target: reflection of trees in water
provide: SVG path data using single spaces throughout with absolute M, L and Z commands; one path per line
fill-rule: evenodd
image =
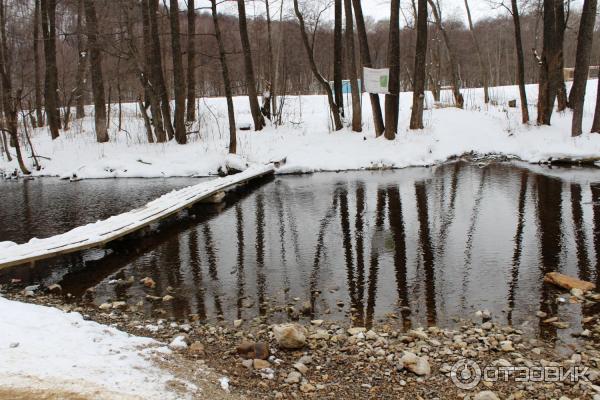
M 237 263 L 235 271 L 236 275 L 237 295 L 237 317 L 238 319 L 242 318 L 242 309 L 243 305 L 242 303 L 245 296 L 245 287 L 244 254 L 245 249 L 244 232 L 244 224 L 243 209 L 240 203 L 238 203 L 235 208 L 237 244 Z
M 405 330 L 410 328 L 410 306 L 408 297 L 407 274 L 406 239 L 401 199 L 398 186 L 391 186 L 387 188 L 388 206 L 388 218 L 393 237 L 394 245 L 394 266 L 399 304 L 401 310 L 400 312 Z
M 580 278 L 587 281 L 590 281 L 590 263 L 586 248 L 584 226 L 582 203 L 582 192 L 581 185 L 572 182 L 570 186 L 571 196 L 571 203 L 576 249 L 576 254 L 578 262 Z
M 466 307 L 466 295 L 468 291 L 472 263 L 473 243 L 474 238 L 481 207 L 481 203 L 483 198 L 486 181 L 486 177 L 491 169 L 485 168 L 481 174 L 479 185 L 476 193 L 468 230 L 466 234 L 467 238 L 464 253 L 464 263 L 462 283 L 463 284 L 461 299 L 461 305 L 463 309 Z
M 508 299 L 509 307 L 507 317 L 508 323 L 512 325 L 512 314 L 514 309 L 516 290 L 518 283 L 519 272 L 521 263 L 521 258 L 523 246 L 523 237 L 525 216 L 526 196 L 527 192 L 528 176 L 526 171 L 522 170 L 520 174 L 520 186 L 518 204 L 516 232 L 514 238 L 514 250 L 512 260 L 512 265 L 510 274 L 511 278 L 509 285 L 509 292 Z
M 261 316 L 266 314 L 266 310 L 264 302 L 265 300 L 265 282 L 266 280 L 264 270 L 265 265 L 264 261 L 265 253 L 265 246 L 264 231 L 265 223 L 264 200 L 262 192 L 259 192 L 256 196 L 255 212 L 256 222 L 256 242 L 255 246 L 256 250 L 256 267 L 257 293 L 259 312 Z
M 597 287 L 600 287 L 600 184 L 591 184 L 590 187 L 592 195 L 593 221 L 593 240 L 596 260 L 595 264 L 596 268 L 596 283 Z
M 193 283 L 194 281 L 193 296 L 195 297 L 196 305 L 195 314 L 196 312 L 201 320 L 206 318 L 206 309 L 204 295 L 205 291 L 203 281 L 203 276 L 199 251 L 199 247 L 198 228 L 192 228 L 189 233 L 188 246 L 190 261 L 189 263 L 192 275 Z
M 561 204 L 562 196 L 562 182 L 557 179 L 547 177 L 539 174 L 535 177 L 538 197 L 537 202 L 538 234 L 540 242 L 540 283 L 544 275 L 549 272 L 558 271 L 560 264 L 561 242 L 562 231 L 561 229 L 562 219 L 562 209 Z M 550 315 L 556 315 L 557 309 L 557 305 L 550 296 L 550 286 L 542 283 L 540 297 L 540 310 Z M 550 324 L 543 324 L 540 320 L 540 333 L 545 336 L 550 337 L 556 337 L 556 327 Z
M 435 324 L 437 319 L 435 279 L 435 270 L 434 257 L 429 222 L 429 215 L 427 197 L 425 182 L 421 181 L 415 183 L 415 187 L 417 211 L 417 215 L 419 227 L 419 246 L 421 255 L 423 260 L 426 297 L 427 322 L 430 324 Z
M 218 272 L 218 261 L 216 255 L 211 227 L 209 222 L 205 222 L 203 225 L 203 231 L 206 255 L 207 255 L 208 267 L 208 272 L 209 276 L 213 282 L 213 291 L 215 311 L 219 317 L 223 317 L 223 311 L 222 304 L 219 292 L 218 281 L 219 283 Z

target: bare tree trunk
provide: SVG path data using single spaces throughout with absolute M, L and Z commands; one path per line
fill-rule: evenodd
M 428 15 L 427 8 L 427 0 L 418 0 L 418 13 L 416 26 L 417 32 L 415 61 L 413 85 L 414 86 L 413 95 L 413 103 L 410 124 L 410 129 L 424 129 L 423 119 L 423 115 L 425 91 L 425 75 L 427 52 L 427 38 L 428 34 L 427 19 Z
M 139 96 L 138 99 L 138 106 L 142 115 L 147 135 L 147 139 L 149 143 L 154 143 L 154 141 L 151 122 L 150 123 L 150 119 L 148 116 L 147 111 L 142 100 L 141 96 Z
M 44 121 L 44 117 L 42 109 L 42 94 L 40 81 L 41 71 L 39 52 L 39 39 L 40 17 L 40 0 L 35 0 L 34 7 L 33 45 L 34 59 L 34 66 L 35 104 L 37 127 L 42 127 L 45 125 Z
M 594 29 L 596 17 L 597 5 L 597 0 L 585 0 L 581 17 L 578 36 L 576 59 L 573 84 L 569 96 L 569 106 L 573 109 L 572 132 L 572 136 L 578 136 L 582 134 L 582 124 L 584 105 L 592 48 Z
M 102 58 L 100 46 L 98 42 L 98 34 L 97 19 L 94 0 L 84 0 L 84 6 L 86 18 L 86 27 L 88 44 L 90 51 L 90 67 L 95 115 L 95 128 L 97 141 L 100 143 L 108 142 L 109 138 L 107 130 L 107 124 L 106 105 L 104 89 L 104 83 L 102 71 Z
M 598 79 L 597 96 L 596 101 L 595 110 L 592 127 L 591 132 L 594 133 L 600 133 L 600 78 Z
M 18 138 L 18 119 L 17 108 L 20 101 L 21 94 L 20 90 L 13 96 L 11 69 L 8 63 L 8 44 L 6 30 L 6 20 L 4 0 L 0 0 L 0 78 L 3 110 L 6 123 L 6 129 L 11 137 L 11 140 L 14 144 L 15 149 L 19 166 L 23 174 L 29 175 L 30 171 L 26 167 L 23 160 Z
M 568 107 L 568 98 L 564 76 L 564 39 L 566 28 L 565 10 L 564 9 L 565 4 L 564 0 L 560 0 L 555 3 L 556 10 L 555 12 L 556 18 L 557 40 L 555 44 L 559 59 L 557 68 L 555 72 L 558 86 L 557 95 L 557 100 L 558 106 L 557 111 L 562 112 Z
M 436 24 L 443 37 L 445 45 L 447 49 L 448 57 L 448 61 L 450 65 L 452 84 L 453 91 L 456 107 L 460 108 L 464 108 L 464 99 L 460 91 L 460 81 L 458 73 L 458 65 L 455 58 L 454 53 L 451 47 L 449 37 L 443 25 L 440 12 L 432 0 L 427 0 L 432 10 Z
M 237 152 L 237 141 L 236 128 L 235 115 L 231 85 L 226 57 L 226 52 L 219 24 L 219 18 L 218 16 L 216 0 L 211 0 L 211 8 L 215 34 L 216 39 L 218 44 L 221 67 L 227 103 L 228 110 L 229 130 L 230 134 L 229 153 L 234 154 Z
M 160 90 L 159 80 L 156 76 L 156 66 L 153 60 L 154 48 L 151 31 L 150 14 L 151 7 L 147 0 L 144 0 L 141 7 L 142 15 L 144 54 L 144 65 L 142 73 L 142 79 L 145 92 L 146 101 L 150 103 L 150 109 L 152 117 L 152 123 L 155 129 L 155 134 L 158 143 L 167 142 L 167 134 L 165 130 L 161 106 Z M 133 32 L 131 32 L 132 39 L 133 41 Z M 160 73 L 162 77 L 162 69 Z
M 56 28 L 55 24 L 56 0 L 41 0 L 42 29 L 44 41 L 45 69 L 45 107 L 52 139 L 59 138 L 60 118 L 58 107 L 58 84 L 56 56 Z
M 187 121 L 191 122 L 196 120 L 196 104 L 195 106 L 196 90 L 195 63 L 195 57 L 196 53 L 195 46 L 196 42 L 195 38 L 196 30 L 196 25 L 195 0 L 187 0 L 188 4 L 187 16 L 188 20 L 187 32 L 188 34 L 187 59 Z
M 248 34 L 246 13 L 244 0 L 237 0 L 238 11 L 239 15 L 239 24 L 240 36 L 244 60 L 246 85 L 249 99 L 250 107 L 256 131 L 260 131 L 265 126 L 265 122 L 261 112 L 257 96 L 257 91 L 253 67 L 251 46 Z
M 469 27 L 474 45 L 477 53 L 479 63 L 481 78 L 482 76 L 484 91 L 484 98 L 485 104 L 488 104 L 490 99 L 489 94 L 489 87 L 488 66 L 485 65 L 484 61 L 479 44 L 474 29 L 469 5 L 468 0 L 464 0 L 468 18 Z
M 342 43 L 342 0 L 334 0 L 334 67 L 333 71 L 334 93 L 335 102 L 343 118 L 344 115 L 343 96 L 343 86 L 342 82 L 343 66 L 342 54 L 343 50 Z
M 389 69 L 389 78 L 388 93 L 385 97 L 385 138 L 389 140 L 394 140 L 397 132 L 398 123 L 399 103 L 400 58 L 400 0 L 391 0 L 389 36 L 388 45 L 388 58 L 387 62 Z
M 564 17 L 560 11 L 563 7 L 562 0 L 544 0 L 544 28 L 543 47 L 541 61 L 539 86 L 537 123 L 541 125 L 550 125 L 554 106 L 563 79 L 562 64 L 562 49 L 563 43 L 559 40 L 563 35 L 560 31 L 564 22 Z
M 163 122 L 169 141 L 174 138 L 175 134 L 171 118 L 171 114 L 169 96 L 164 77 L 163 71 L 161 47 L 158 22 L 159 4 L 159 0 L 145 0 L 149 2 L 149 17 L 152 52 L 149 60 L 153 70 L 154 84 L 156 85 L 158 96 L 159 96 Z
M 362 114 L 361 89 L 358 83 L 358 78 L 356 60 L 356 55 L 354 37 L 354 29 L 353 14 L 351 0 L 344 0 L 346 27 L 345 37 L 346 41 L 347 64 L 352 95 L 352 130 L 355 132 L 362 132 Z
M 179 16 L 178 0 L 170 0 L 170 8 L 169 12 L 171 29 L 172 55 L 175 99 L 175 138 L 178 144 L 186 144 L 187 140 L 185 122 L 185 105 L 186 99 L 184 73 L 183 62 L 181 50 Z
M 352 0 L 356 20 L 358 37 L 359 42 L 362 66 L 367 68 L 372 67 L 372 64 L 368 40 L 363 13 L 362 11 L 361 0 Z M 378 94 L 373 94 L 369 94 L 372 109 L 375 132 L 377 137 L 384 133 L 384 125 L 382 112 Z
M 299 22 L 302 40 L 306 51 L 310 66 L 314 76 L 321 85 L 327 96 L 331 114 L 332 114 L 334 123 L 334 129 L 337 131 L 342 129 L 343 127 L 338 107 L 334 99 L 331 87 L 325 78 L 321 75 L 315 62 L 313 50 L 311 47 L 306 30 L 303 16 L 299 9 L 298 0 L 294 0 L 294 10 Z
M 511 0 L 512 11 L 517 59 L 517 81 L 519 88 L 522 117 L 522 123 L 526 125 L 529 121 L 529 117 L 527 97 L 525 86 L 525 65 L 522 41 L 520 19 L 517 0 Z
M 79 0 L 78 3 L 77 26 L 77 41 L 78 59 L 75 88 L 74 94 L 76 103 L 76 118 L 80 119 L 85 117 L 85 112 L 84 108 L 85 104 L 84 93 L 84 81 L 86 61 L 86 49 L 83 38 L 83 0 Z
M 277 86 L 275 80 L 275 72 L 276 68 L 275 65 L 275 61 L 273 49 L 272 28 L 269 0 L 265 0 L 267 23 L 268 45 L 268 57 L 269 55 L 268 68 L 269 89 L 272 112 L 272 121 L 276 121 L 277 105 L 277 99 L 276 101 L 277 93 Z

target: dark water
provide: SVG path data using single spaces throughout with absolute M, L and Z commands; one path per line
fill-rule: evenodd
M 0 241 L 9 240 L 18 243 L 23 243 L 34 237 L 43 238 L 66 232 L 73 228 L 100 220 L 140 206 L 172 190 L 199 183 L 201 179 L 187 178 L 153 179 L 125 179 L 85 180 L 73 183 L 53 178 L 45 178 L 31 181 L 0 181 Z
M 352 317 L 359 326 L 394 315 L 404 327 L 426 324 L 452 325 L 456 317 L 472 317 L 476 310 L 489 308 L 495 319 L 548 336 L 568 336 L 570 332 L 581 330 L 581 317 L 598 311 L 575 304 L 556 303 L 558 292 L 541 282 L 545 272 L 558 271 L 600 284 L 598 262 L 600 255 L 600 169 L 532 167 L 506 163 L 474 164 L 459 162 L 438 167 L 379 172 L 350 172 L 278 177 L 234 197 L 221 206 L 200 206 L 174 222 L 159 226 L 155 235 L 122 243 L 105 250 L 90 251 L 55 261 L 32 270 L 4 273 L 4 280 L 19 274 L 27 280 L 60 283 L 64 290 L 98 303 L 116 299 L 136 303 L 147 295 L 164 296 L 172 287 L 173 302 L 144 302 L 149 315 L 183 318 L 195 313 L 204 319 L 224 318 L 228 320 L 266 315 L 272 322 L 290 318 L 284 307 L 310 301 L 313 312 L 304 318 L 344 319 Z M 106 215 L 128 208 L 155 190 L 166 191 L 167 181 L 90 181 L 87 188 L 75 191 L 48 188 L 61 183 L 43 180 L 31 185 L 26 203 L 19 194 L 2 201 L 0 237 L 16 241 L 78 222 L 92 209 L 110 205 Z M 539 323 L 535 313 L 538 309 L 572 323 L 572 330 L 559 330 Z M 27 217 L 27 224 L 20 224 L 26 214 L 36 215 L 34 207 L 49 206 L 66 207 L 63 203 L 72 204 L 75 210 Z M 113 279 L 134 276 L 136 283 L 129 287 L 116 286 Z M 152 290 L 137 282 L 148 275 L 158 283 Z M 1 194 L 13 191 L 0 185 Z M 90 287 L 94 293 L 83 294 Z

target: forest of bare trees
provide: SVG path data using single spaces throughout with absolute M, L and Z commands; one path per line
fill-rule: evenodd
M 585 0 L 582 9 L 571 8 L 571 0 L 486 0 L 494 16 L 476 16 L 464 0 L 464 15 L 446 14 L 443 0 L 390 0 L 389 19 L 375 21 L 364 16 L 361 0 L 310 1 L 304 0 L 260 0 L 259 13 L 247 14 L 252 1 L 236 0 L 237 12 L 230 5 L 213 0 L 201 6 L 198 1 L 118 0 L 0 0 L 2 100 L 2 143 L 9 158 L 8 146 L 19 147 L 19 140 L 29 140 L 19 127 L 18 112 L 27 113 L 31 127 L 48 126 L 52 138 L 59 137 L 61 129 L 68 129 L 74 106 L 76 119 L 84 117 L 84 105 L 93 105 L 97 142 L 107 142 L 107 103 L 133 102 L 139 104 L 149 143 L 173 140 L 184 145 L 187 133 L 198 114 L 196 98 L 220 96 L 227 97 L 231 153 L 236 153 L 234 95 L 247 96 L 255 131 L 262 130 L 268 118 L 274 124 L 281 123 L 279 99 L 287 95 L 327 94 L 333 130 L 341 130 L 346 122 L 357 132 L 362 130 L 359 81 L 363 67 L 390 68 L 389 91 L 382 106 L 378 95 L 370 95 L 375 134 L 394 140 L 398 127 L 399 91 L 414 91 L 410 129 L 423 129 L 424 91 L 431 91 L 437 101 L 442 88 L 450 88 L 456 108 L 464 108 L 463 88 L 484 87 L 486 103 L 496 101 L 489 87 L 519 84 L 523 124 L 529 121 L 525 83 L 540 83 L 536 123 L 550 125 L 556 99 L 559 112 L 568 107 L 574 110 L 572 136 L 582 134 L 581 120 L 589 66 L 599 64 L 600 47 L 594 46 L 597 0 Z M 344 115 L 341 80 L 350 80 L 353 115 Z M 568 94 L 562 74 L 565 67 L 575 67 L 574 89 Z M 600 131 L 600 111 L 596 113 L 594 131 Z

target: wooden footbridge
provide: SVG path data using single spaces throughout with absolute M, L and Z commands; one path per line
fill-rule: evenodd
M 204 182 L 168 193 L 142 207 L 100 221 L 76 228 L 68 232 L 47 238 L 41 239 L 33 238 L 28 243 L 5 246 L 0 246 L 0 269 L 23 264 L 32 264 L 40 260 L 88 249 L 102 247 L 111 242 L 138 231 L 150 225 L 168 217 L 199 202 L 204 201 L 235 187 L 274 173 L 274 164 L 254 165 L 244 171 L 237 174 Z

